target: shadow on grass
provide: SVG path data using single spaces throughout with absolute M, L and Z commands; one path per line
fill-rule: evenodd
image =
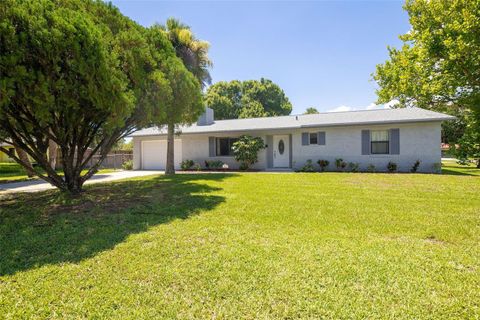
M 146 231 L 150 227 L 177 219 L 186 219 L 190 216 L 215 207 L 224 201 L 224 197 L 209 194 L 220 189 L 209 185 L 208 181 L 220 181 L 235 176 L 231 174 L 201 174 L 185 175 L 170 177 L 163 176 L 103 184 L 89 185 L 81 196 L 73 198 L 53 190 L 34 194 L 10 195 L 0 199 L 0 276 L 49 264 L 80 261 L 112 248 L 130 235 Z
M 463 166 L 465 167 L 459 166 L 443 166 L 442 169 L 442 175 L 450 175 L 471 176 L 480 176 L 480 169 L 476 168 L 472 166 Z

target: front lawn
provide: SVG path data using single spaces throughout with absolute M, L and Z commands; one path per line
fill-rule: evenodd
M 16 163 L 0 162 L 0 183 L 18 182 L 22 181 L 35 180 L 40 178 L 35 177 L 29 178 L 26 172 L 23 167 Z M 100 169 L 98 173 L 106 173 L 116 171 L 113 169 Z M 64 173 L 59 170 L 56 171 L 60 174 Z M 86 173 L 85 169 L 82 173 Z
M 36 194 L 4 196 L 0 201 L 0 318 L 129 318 L 133 319 L 264 318 L 320 318 L 463 319 L 480 317 L 480 177 L 466 175 L 313 173 L 303 174 L 247 173 L 243 174 L 184 174 L 173 177 L 153 176 L 115 183 L 89 185 L 83 197 L 71 199 L 52 191 Z

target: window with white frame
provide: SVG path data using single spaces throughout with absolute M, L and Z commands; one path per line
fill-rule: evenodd
M 370 139 L 371 143 L 371 154 L 389 154 L 389 131 L 387 130 L 374 130 L 376 131 L 371 131 L 371 135 Z
M 318 136 L 316 132 L 314 133 L 310 133 L 309 136 L 309 144 L 314 144 L 314 145 L 318 144 Z

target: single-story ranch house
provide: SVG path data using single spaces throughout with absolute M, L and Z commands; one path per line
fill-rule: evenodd
M 214 121 L 214 111 L 208 107 L 196 124 L 179 128 L 179 133 L 175 138 L 175 165 L 178 169 L 183 160 L 192 160 L 203 166 L 206 160 L 220 160 L 231 168 L 239 168 L 239 163 L 233 158 L 231 146 L 239 136 L 246 134 L 262 138 L 268 146 L 257 155 L 259 160 L 253 168 L 263 170 L 299 169 L 310 159 L 315 163 L 321 159 L 330 160 L 330 170 L 334 167 L 335 158 L 341 158 L 347 162 L 357 162 L 363 171 L 370 165 L 374 165 L 377 171 L 385 171 L 389 161 L 397 163 L 399 171 L 409 171 L 417 159 L 421 161 L 418 172 L 432 172 L 441 160 L 441 121 L 455 119 L 451 116 L 418 108 L 408 108 L 327 113 Z M 132 133 L 134 149 L 133 162 L 134 169 L 164 169 L 166 163 L 167 137 L 165 128 L 152 127 Z

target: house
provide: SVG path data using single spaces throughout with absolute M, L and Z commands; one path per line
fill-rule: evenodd
M 389 161 L 397 163 L 399 171 L 409 171 L 416 160 L 421 160 L 419 172 L 434 172 L 441 160 L 441 121 L 455 119 L 451 116 L 418 108 L 408 108 L 343 112 L 227 120 L 214 120 L 214 111 L 208 107 L 196 124 L 181 127 L 175 138 L 175 167 L 179 168 L 181 161 L 188 159 L 203 165 L 206 160 L 220 160 L 233 168 L 238 168 L 239 164 L 233 156 L 231 147 L 238 137 L 245 134 L 261 137 L 268 146 L 258 154 L 259 161 L 253 167 L 260 170 L 283 169 L 300 169 L 310 158 L 315 163 L 320 159 L 329 160 L 331 170 L 336 158 L 341 158 L 345 161 L 359 163 L 361 169 L 365 170 L 369 165 L 374 165 L 377 171 L 385 171 Z M 134 169 L 164 169 L 166 163 L 167 137 L 165 128 L 152 127 L 132 133 L 134 149 L 133 154 Z

